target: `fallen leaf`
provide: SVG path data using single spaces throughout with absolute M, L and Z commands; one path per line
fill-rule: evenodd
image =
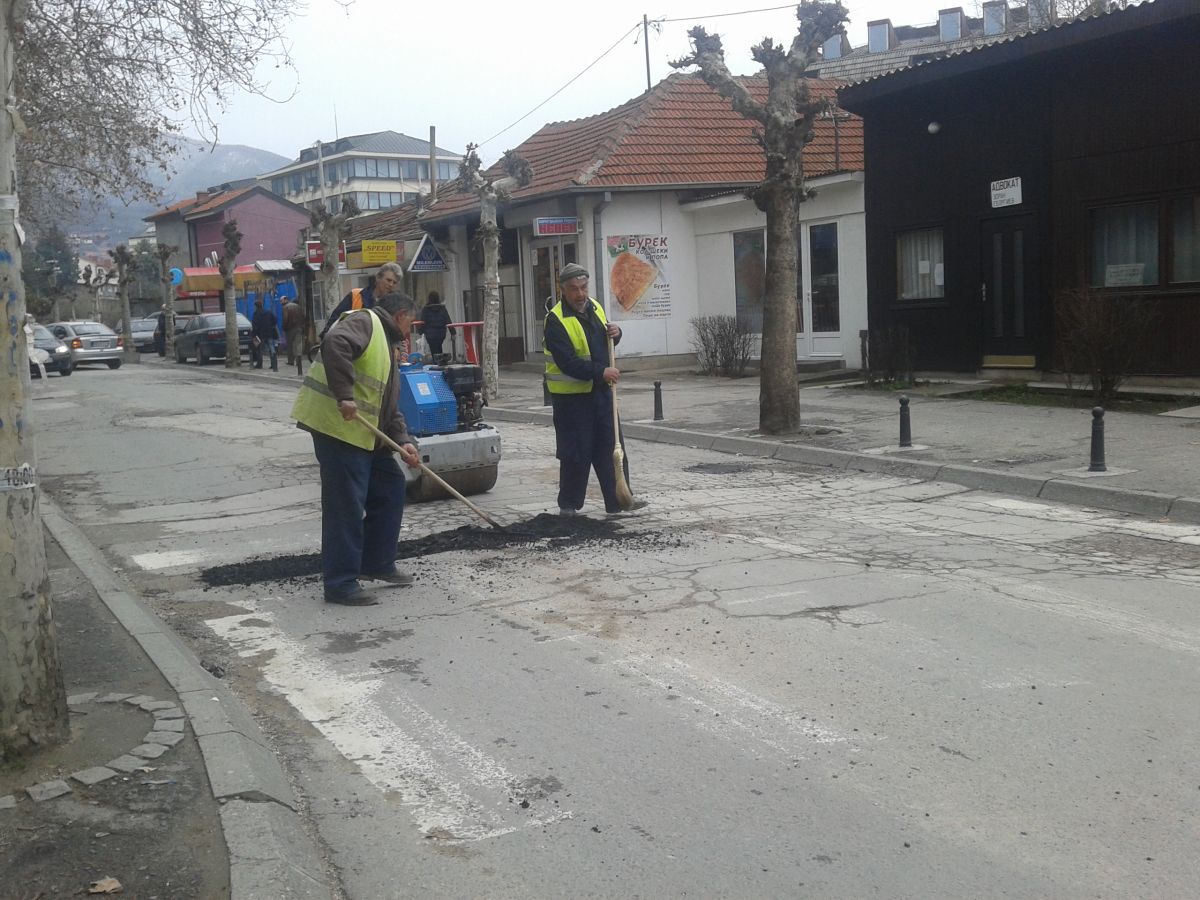
M 114 894 L 122 892 L 123 888 L 122 884 L 116 879 L 111 877 L 106 877 L 90 884 L 88 891 L 89 894 Z

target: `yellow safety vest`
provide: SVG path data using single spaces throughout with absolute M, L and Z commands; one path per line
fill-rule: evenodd
M 582 394 L 591 392 L 593 388 L 593 379 L 582 380 L 574 378 L 563 372 L 555 363 L 550 350 L 544 347 L 544 353 L 546 358 L 545 373 L 548 391 L 552 394 Z M 563 306 L 561 301 L 548 312 L 547 319 L 555 317 L 563 324 L 577 356 L 581 359 L 590 361 L 591 355 L 584 328 L 577 316 L 563 316 Z M 588 299 L 601 323 L 606 327 L 608 323 L 602 307 L 595 299 Z
M 358 421 L 346 421 L 338 410 L 337 401 L 329 388 L 323 362 L 317 361 L 310 368 L 293 406 L 292 417 L 309 428 L 367 450 L 374 449 L 376 437 Z M 353 363 L 355 374 L 353 389 L 353 399 L 362 415 L 375 426 L 379 425 L 383 393 L 393 362 L 392 350 L 384 327 L 372 310 L 347 311 L 338 318 L 339 323 L 349 315 L 372 315 L 372 335 L 367 348 Z

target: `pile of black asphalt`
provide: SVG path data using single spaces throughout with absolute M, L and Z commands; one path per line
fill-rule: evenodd
M 602 519 L 585 516 L 565 517 L 543 513 L 531 519 L 497 529 L 485 526 L 469 525 L 399 542 L 400 559 L 414 559 L 445 553 L 471 551 L 498 551 L 517 546 L 528 552 L 547 553 L 568 547 L 574 548 L 615 543 L 631 543 L 641 550 L 678 546 L 679 539 L 659 531 L 626 529 L 620 519 Z M 200 572 L 200 579 L 207 588 L 248 585 L 270 582 L 305 582 L 319 576 L 321 568 L 319 552 L 259 557 L 236 563 L 207 568 Z

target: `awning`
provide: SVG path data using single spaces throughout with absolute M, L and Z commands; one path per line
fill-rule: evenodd
M 282 259 L 280 260 L 262 260 L 255 262 L 254 267 L 260 272 L 266 274 L 286 273 L 290 275 L 294 270 L 293 266 L 290 260 Z
M 220 292 L 224 286 L 224 281 L 217 267 L 183 268 L 184 279 L 177 289 L 182 297 L 202 292 Z M 247 286 L 261 283 L 265 280 L 263 273 L 258 270 L 254 264 L 236 266 L 234 273 L 234 288 L 244 290 Z

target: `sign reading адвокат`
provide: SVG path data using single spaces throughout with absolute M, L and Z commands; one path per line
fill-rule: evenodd
M 1022 187 L 1021 178 L 1017 176 L 998 180 L 991 182 L 991 208 L 1000 208 L 1019 205 L 1023 202 L 1022 197 Z

